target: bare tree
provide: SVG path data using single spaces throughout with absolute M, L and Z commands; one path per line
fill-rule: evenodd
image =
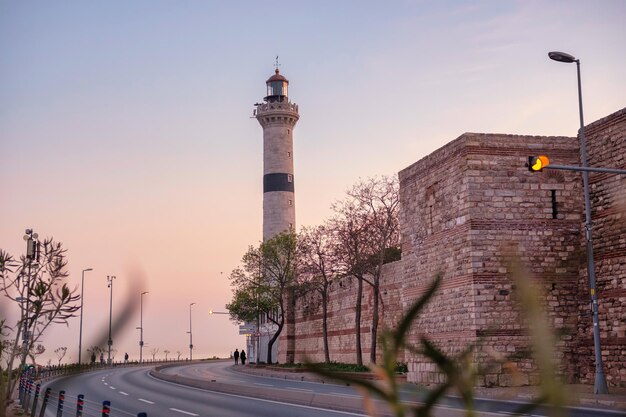
M 62 360 L 66 354 L 67 350 L 67 347 L 59 347 L 53 351 L 57 354 L 58 360 L 58 365 L 60 366 Z
M 165 354 L 165 358 L 166 362 L 168 360 L 168 356 L 170 352 L 170 350 L 166 350 L 168 349 L 164 350 L 163 353 Z
M 150 353 L 152 356 L 152 360 L 155 361 L 155 356 L 158 354 L 159 350 L 160 349 L 155 347 L 150 349 Z
M 106 350 L 104 348 L 96 345 L 87 349 L 87 352 L 90 352 L 91 354 L 92 363 L 96 363 L 95 362 L 101 353 L 102 353 Z
M 361 319 L 363 288 L 364 282 L 370 285 L 373 291 L 370 362 L 375 363 L 379 317 L 380 295 L 380 282 L 383 264 L 389 260 L 389 253 L 399 253 L 399 228 L 398 224 L 399 200 L 398 183 L 396 177 L 382 177 L 358 181 L 347 193 L 347 199 L 332 205 L 336 215 L 329 223 L 340 241 L 339 264 L 343 274 L 354 276 L 357 281 L 357 296 L 355 309 L 356 357 L 357 364 L 362 365 L 361 332 Z
M 179 350 L 176 351 L 177 356 L 177 360 L 180 361 L 180 357 L 182 356 L 182 352 Z
M 337 265 L 340 269 L 342 275 L 355 277 L 357 282 L 357 290 L 355 304 L 355 345 L 356 361 L 357 365 L 363 365 L 361 338 L 361 324 L 363 285 L 367 271 L 367 263 L 369 259 L 367 222 L 362 207 L 355 205 L 353 201 L 348 200 L 336 203 L 332 207 L 336 214 L 328 223 L 334 232 L 339 242 L 338 261 Z
M 348 196 L 364 211 L 368 238 L 367 243 L 370 256 L 366 264 L 371 280 L 365 280 L 372 286 L 373 292 L 370 362 L 375 363 L 376 359 L 378 337 L 379 309 L 381 299 L 380 292 L 380 281 L 383 265 L 399 256 L 399 187 L 397 178 L 384 176 L 377 178 L 372 178 L 359 182 L 348 192 Z
M 80 297 L 75 290 L 70 290 L 64 281 L 68 275 L 67 270 L 66 251 L 61 244 L 49 239 L 37 241 L 37 235 L 28 230 L 25 237 L 27 241 L 27 254 L 18 261 L 5 251 L 0 250 L 0 292 L 20 309 L 21 315 L 14 328 L 16 333 L 7 368 L 8 379 L 4 392 L 0 394 L 10 400 L 10 393 L 15 389 L 16 377 L 12 371 L 14 360 L 19 352 L 21 365 L 25 365 L 28 355 L 34 360 L 37 353 L 40 339 L 49 326 L 56 323 L 67 324 L 68 319 L 79 309 L 78 302 Z M 22 347 L 18 349 L 19 340 L 22 340 Z
M 339 270 L 337 263 L 337 257 L 339 252 L 338 243 L 336 236 L 328 225 L 309 228 L 303 228 L 300 234 L 298 242 L 300 246 L 301 262 L 301 266 L 299 270 L 299 278 L 307 288 L 318 293 L 321 301 L 322 309 L 322 332 L 324 348 L 324 357 L 326 363 L 330 363 L 330 356 L 328 334 L 328 304 L 330 285 L 337 275 Z

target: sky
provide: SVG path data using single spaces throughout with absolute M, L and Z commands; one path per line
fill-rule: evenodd
M 281 73 L 288 78 L 290 99 L 299 105 L 300 119 L 294 130 L 294 148 L 297 227 L 318 225 L 331 215 L 330 205 L 360 178 L 394 174 L 466 132 L 576 136 L 579 122 L 575 65 L 550 61 L 548 51 L 565 51 L 580 59 L 586 125 L 626 106 L 626 1 L 359 1 L 227 2 L 223 1 L 119 0 L 103 1 L 0 1 L 0 247 L 18 257 L 25 252 L 24 230 L 31 227 L 42 237 L 55 237 L 67 250 L 69 285 L 80 290 L 82 269 L 94 268 L 85 273 L 83 347 L 106 340 L 110 302 L 106 276 L 116 276 L 112 301 L 114 321 L 127 321 L 112 337 L 120 358 L 127 351 L 132 359 L 138 358 L 140 292 L 150 291 L 143 297 L 144 357 L 153 349 L 188 356 L 190 303 L 195 358 L 227 355 L 246 342 L 227 315 L 209 315 L 208 310 L 223 311 L 231 296 L 228 277 L 250 245 L 257 245 L 262 237 L 262 130 L 251 111 L 265 94 L 265 80 L 272 75 L 277 54 Z M 67 361 L 77 361 L 79 319 L 73 317 L 67 326 L 58 325 L 45 333 L 43 363 L 57 347 L 68 347 Z M 2 299 L 1 312 L 15 318 L 17 307 Z M 120 319 L 124 306 L 133 308 Z

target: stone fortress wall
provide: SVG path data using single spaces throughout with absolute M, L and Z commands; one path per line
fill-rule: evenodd
M 560 335 L 556 350 L 560 373 L 569 382 L 593 383 L 594 369 L 584 235 L 584 206 L 581 175 L 575 172 L 547 170 L 531 174 L 525 166 L 529 155 L 547 154 L 555 165 L 579 165 L 579 139 L 572 137 L 552 137 L 466 133 L 400 172 L 401 225 L 402 260 L 386 265 L 383 281 L 384 315 L 381 328 L 394 326 L 401 315 L 426 289 L 437 273 L 443 274 L 442 286 L 412 330 L 410 341 L 415 345 L 423 334 L 449 353 L 458 352 L 469 344 L 481 340 L 475 358 L 479 366 L 487 364 L 494 351 L 510 358 L 506 365 L 492 367 L 479 382 L 486 387 L 535 384 L 539 381 L 535 364 L 528 355 L 529 337 L 513 296 L 515 289 L 505 257 L 511 247 L 528 269 L 529 277 L 538 286 L 549 321 Z M 591 173 L 595 258 L 599 293 L 602 353 L 609 386 L 626 386 L 626 184 L 624 176 Z M 354 279 L 346 278 L 332 284 L 329 314 L 330 357 L 334 362 L 354 362 L 354 311 L 356 287 Z M 626 169 L 626 108 L 586 127 L 589 165 Z M 294 361 L 323 361 L 323 344 L 321 336 L 321 307 L 313 296 L 296 300 L 292 327 L 279 340 L 279 352 L 285 351 L 287 339 L 295 348 Z M 433 364 L 407 352 L 402 359 L 409 364 L 408 381 L 420 383 L 438 383 L 444 379 Z M 363 360 L 369 359 L 370 311 L 371 291 L 365 284 L 362 325 Z
M 600 332 L 604 370 L 609 386 L 626 386 L 626 175 L 615 175 L 600 173 L 590 173 L 589 180 L 592 211 L 591 215 L 593 232 L 594 255 L 598 293 Z M 589 165 L 626 169 L 626 108 L 588 125 L 585 130 Z M 580 296 L 578 304 L 580 318 L 577 337 L 578 379 L 584 384 L 593 384 L 595 368 L 593 352 L 592 326 L 591 321 L 586 269 L 583 263 L 579 276 L 579 292 Z M 581 236 L 581 247 L 585 243 Z

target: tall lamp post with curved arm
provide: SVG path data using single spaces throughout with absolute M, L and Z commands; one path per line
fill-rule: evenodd
M 589 173 L 586 171 L 582 171 L 585 206 L 585 232 L 587 251 L 587 270 L 590 294 L 593 325 L 593 333 L 595 357 L 595 376 L 594 393 L 599 394 L 607 394 L 608 390 L 602 362 L 598 312 L 598 307 L 597 290 L 593 249 L 590 197 L 589 188 Z M 554 51 L 548 53 L 549 58 L 556 61 L 566 63 L 576 63 L 578 86 L 578 96 L 580 127 L 579 133 L 580 137 L 581 155 L 581 161 L 582 167 L 588 167 L 583 112 L 580 66 L 580 60 L 569 54 L 562 52 Z
M 193 349 L 192 332 L 192 313 L 191 315 L 192 310 L 192 306 L 196 304 L 195 302 L 189 304 L 189 339 L 190 361 L 193 359 L 192 354 Z
M 143 357 L 142 355 L 144 343 L 143 338 L 143 297 L 144 295 L 150 293 L 147 291 L 141 293 L 140 298 L 140 328 L 139 326 L 140 332 L 140 339 L 139 343 L 140 349 L 140 357 L 139 362 L 143 364 Z
M 92 271 L 94 270 L 90 268 L 82 270 L 81 285 L 81 296 L 80 315 L 80 319 L 79 342 L 78 362 L 79 366 L 82 362 L 81 360 L 82 358 L 82 338 L 83 318 L 83 314 L 84 292 L 84 278 L 85 272 Z
M 113 286 L 113 282 L 116 277 L 114 276 L 107 276 L 108 286 L 110 289 L 110 311 L 109 322 L 108 347 L 108 354 L 107 365 L 110 366 L 112 365 L 111 352 L 113 343 L 112 338 L 112 300 Z

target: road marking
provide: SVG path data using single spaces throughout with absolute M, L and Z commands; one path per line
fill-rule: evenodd
M 353 398 L 357 398 L 361 397 L 359 395 L 342 393 L 334 392 L 330 392 L 329 395 L 339 396 L 344 397 Z
M 184 414 L 194 416 L 198 416 L 198 414 L 193 413 L 178 409 L 174 408 L 170 408 L 170 410 L 178 412 Z
M 290 387 L 286 387 L 286 389 L 298 391 L 307 392 L 312 392 L 312 390 L 310 389 L 306 389 Z
M 221 393 L 209 390 L 215 394 L 230 397 L 239 398 L 273 404 L 276 404 L 298 408 L 329 412 L 336 414 L 351 416 L 366 417 L 366 415 L 361 413 L 341 411 L 318 407 L 288 403 L 279 401 L 262 399 L 258 398 L 234 394 Z M 161 383 L 171 385 L 182 387 L 191 390 L 202 392 L 207 392 L 207 390 L 188 386 L 178 383 L 161 380 L 153 376 L 148 374 L 148 377 Z
M 118 392 L 121 394 L 126 396 L 130 395 L 128 393 L 121 391 Z
M 107 382 L 103 382 L 105 383 L 103 384 L 108 386 L 108 383 Z
M 254 383 L 254 385 L 258 385 L 263 386 L 273 387 L 275 385 L 271 384 L 259 383 Z
M 148 400 L 142 399 L 144 398 L 140 398 L 137 400 L 150 404 L 156 404 L 153 402 Z

